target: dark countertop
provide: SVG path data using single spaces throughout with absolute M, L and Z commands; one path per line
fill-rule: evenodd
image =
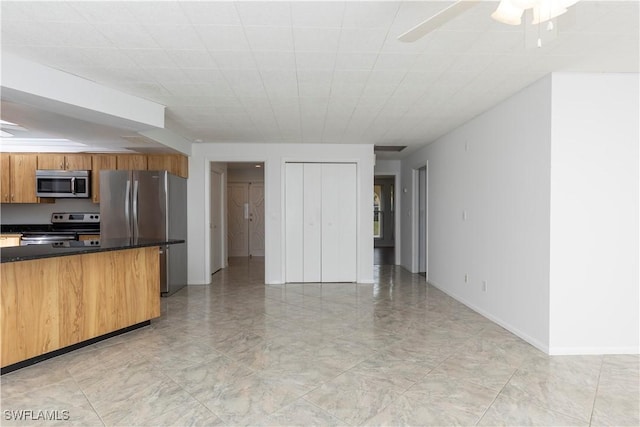
M 165 241 L 156 239 L 103 239 L 99 240 L 87 241 L 88 246 L 59 246 L 54 244 L 34 245 L 10 247 L 5 247 L 0 250 L 0 263 L 4 263 L 31 260 L 46 258 L 76 255 L 91 253 L 122 250 L 153 246 L 161 246 L 185 243 L 185 240 L 170 239 Z M 85 242 L 72 241 L 70 244 L 75 245 L 85 244 Z

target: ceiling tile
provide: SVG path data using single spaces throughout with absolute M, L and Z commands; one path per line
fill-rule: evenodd
M 179 49 L 200 50 L 204 50 L 205 46 L 198 34 L 191 25 L 166 25 L 144 25 L 145 29 L 157 43 L 161 48 L 168 49 Z
M 242 25 L 234 3 L 230 1 L 185 1 L 180 3 L 181 7 L 191 23 L 200 25 L 217 25 L 240 26 Z
M 333 52 L 296 52 L 295 59 L 296 68 L 300 70 L 311 69 L 332 70 L 335 68 L 336 60 L 336 54 Z
M 436 31 L 425 36 L 426 46 L 423 53 L 428 54 L 457 54 L 464 53 L 470 50 L 473 43 L 478 37 L 480 33 L 470 32 L 446 31 Z
M 212 51 L 249 51 L 250 48 L 245 35 L 243 27 L 237 26 L 223 26 L 197 25 L 195 28 L 207 48 Z
M 292 2 L 292 25 L 295 27 L 314 27 L 341 28 L 345 6 L 345 2 L 309 1 L 304 2 Z
M 54 46 L 79 47 L 111 47 L 111 42 L 100 33 L 96 31 L 92 24 L 85 23 L 44 22 L 38 25 L 40 31 L 49 37 L 50 41 L 50 45 Z
M 248 26 L 258 25 L 271 26 L 280 26 L 282 27 L 291 26 L 291 7 L 289 2 L 276 2 L 242 1 L 235 4 L 243 25 Z
M 454 1 L 435 1 L 351 2 L 300 1 L 292 2 L 108 2 L 1 2 L 2 53 L 12 53 L 168 106 L 167 124 L 181 129 L 185 136 L 197 134 L 207 141 L 363 142 L 390 141 L 406 144 L 423 144 L 485 110 L 552 71 L 599 72 L 639 72 L 638 2 L 581 1 L 556 20 L 557 36 L 552 40 L 546 32 L 543 47 L 530 49 L 523 42 L 524 26 L 505 26 L 489 18 L 496 2 L 479 2 L 473 8 L 414 43 L 399 43 L 397 36 Z M 535 46 L 537 27 L 526 31 Z
M 335 68 L 338 69 L 366 70 L 370 70 L 374 67 L 378 54 L 376 53 L 339 52 L 336 57 L 336 63 Z
M 382 29 L 368 29 L 346 28 L 342 30 L 340 37 L 339 52 L 379 52 L 386 37 L 386 30 Z
M 450 54 L 421 54 L 416 56 L 416 60 L 411 69 L 416 71 L 437 72 L 443 72 L 449 69 L 459 56 Z
M 147 68 L 143 70 L 153 76 L 154 80 L 160 83 L 170 82 L 181 82 L 188 81 L 188 77 L 186 75 L 184 71 L 178 68 Z
M 210 53 L 219 68 L 224 70 L 231 69 L 257 69 L 257 65 L 251 52 L 247 51 L 215 51 Z
M 96 1 L 76 1 L 69 4 L 88 21 L 94 23 L 134 23 L 138 22 L 137 18 L 128 10 L 126 2 Z
M 246 26 L 244 28 L 247 39 L 252 50 L 257 51 L 294 51 L 292 32 L 290 27 L 247 26 Z
M 394 20 L 401 2 L 368 2 L 348 1 L 346 5 L 344 14 L 343 27 L 348 28 L 376 28 L 387 29 Z
M 375 64 L 374 69 L 378 70 L 399 69 L 410 69 L 416 60 L 416 55 L 412 54 L 394 54 L 382 53 L 378 55 L 377 60 Z
M 188 25 L 190 22 L 177 1 L 160 1 L 154 2 L 150 5 L 145 2 L 135 1 L 126 2 L 126 7 L 136 19 L 137 22 L 158 25 L 166 24 L 171 25 Z
M 69 4 L 64 2 L 52 2 L 40 1 L 36 2 L 18 1 L 12 2 L 2 2 L 1 7 L 3 24 L 6 18 L 7 21 L 20 22 L 30 21 L 41 22 L 50 22 L 83 23 L 87 20 Z
M 92 66 L 91 58 L 86 57 L 82 50 L 71 50 L 64 47 L 38 46 L 25 46 L 13 53 L 20 55 L 25 58 L 35 60 L 45 65 L 48 65 L 56 68 L 61 67 L 83 67 Z M 3 49 L 5 52 L 10 50 Z
M 273 70 L 286 69 L 295 70 L 296 66 L 296 58 L 294 52 L 253 52 L 253 56 L 257 65 L 260 70 Z
M 121 49 L 111 48 L 86 48 L 74 50 L 76 52 L 81 52 L 88 62 L 86 65 L 107 67 L 108 68 L 134 68 L 138 67 L 137 63 Z
M 133 23 L 96 23 L 95 26 L 100 33 L 110 40 L 115 47 L 129 49 L 142 48 L 159 48 L 159 46 L 155 40 L 143 29 L 141 25 L 137 25 Z
M 217 65 L 212 56 L 208 51 L 204 50 L 166 50 L 167 55 L 171 58 L 178 67 L 183 68 L 194 68 L 198 69 L 213 68 L 217 68 Z
M 185 83 L 189 82 L 192 83 L 213 83 L 226 84 L 226 80 L 222 73 L 218 69 L 212 68 L 181 68 L 181 70 L 185 76 Z
M 133 60 L 141 68 L 176 68 L 177 64 L 173 60 L 164 50 L 156 49 L 123 49 L 122 52 Z
M 295 51 L 310 51 L 333 52 L 337 51 L 338 44 L 340 37 L 340 30 L 333 28 L 293 28 Z

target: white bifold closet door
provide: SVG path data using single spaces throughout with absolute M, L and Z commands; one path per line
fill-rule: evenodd
M 286 282 L 355 282 L 357 277 L 357 249 L 356 164 L 312 163 L 287 163 L 285 171 L 285 208 Z

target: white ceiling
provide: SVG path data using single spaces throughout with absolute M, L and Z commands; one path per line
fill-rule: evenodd
M 399 155 L 430 142 L 550 72 L 639 72 L 639 5 L 637 1 L 581 1 L 557 20 L 557 36 L 539 48 L 527 48 L 527 37 L 537 38 L 537 26 L 526 37 L 525 26 L 513 27 L 495 22 L 489 16 L 498 3 L 485 1 L 415 43 L 399 43 L 397 36 L 452 3 L 447 1 L 389 2 L 350 1 L 344 2 L 181 2 L 63 1 L 49 2 L 1 1 L 2 50 L 167 106 L 167 127 L 194 141 L 215 142 L 361 143 L 411 146 Z

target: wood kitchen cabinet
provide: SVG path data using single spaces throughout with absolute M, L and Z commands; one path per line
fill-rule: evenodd
M 11 192 L 10 185 L 11 181 L 10 170 L 10 154 L 6 153 L 0 153 L 1 164 L 1 168 L 0 195 L 0 202 L 5 203 L 9 203 L 10 201 Z
M 115 156 L 118 158 L 116 162 L 118 170 L 147 170 L 147 156 L 143 154 L 120 154 Z
M 37 203 L 40 201 L 36 194 L 36 186 L 37 154 L 9 153 L 2 153 L 2 203 Z
M 1 234 L 0 237 L 0 248 L 5 247 L 9 247 L 20 246 L 21 236 L 23 235 L 19 234 Z
M 38 154 L 38 169 L 51 170 L 92 170 L 92 156 L 88 154 Z
M 160 260 L 158 246 L 153 246 L 82 254 L 3 263 L 0 272 L 0 309 L 2 314 L 0 352 L 2 368 L 10 365 L 130 327 L 160 316 Z
M 100 199 L 100 170 L 117 170 L 117 155 L 110 155 L 98 154 L 92 156 L 91 178 L 92 192 L 92 203 L 99 203 Z
M 148 170 L 166 170 L 170 173 L 184 178 L 188 178 L 188 159 L 186 156 L 178 154 L 155 154 L 147 156 L 148 160 Z

